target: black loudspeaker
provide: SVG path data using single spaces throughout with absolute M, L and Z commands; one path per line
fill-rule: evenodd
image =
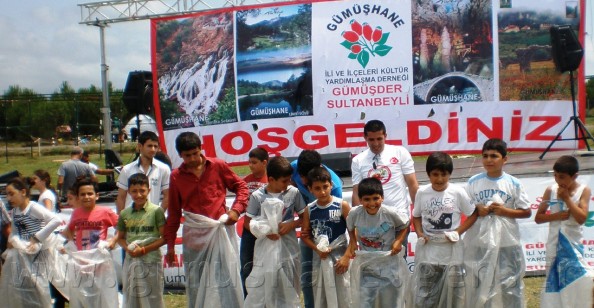
M 131 113 L 136 114 L 148 114 L 152 112 L 153 106 L 153 90 L 152 73 L 148 71 L 133 71 L 129 73 L 122 98 L 127 110 Z
M 562 26 L 552 26 L 550 29 L 550 34 L 552 49 L 552 57 L 558 71 L 562 72 L 575 70 L 580 66 L 584 51 L 575 33 L 570 25 L 564 25 Z
M 334 171 L 337 175 L 342 176 L 351 176 L 351 167 L 352 157 L 351 152 L 339 152 L 341 153 L 321 154 L 322 162 L 326 166 Z

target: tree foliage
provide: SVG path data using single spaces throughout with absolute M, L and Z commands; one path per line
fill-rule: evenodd
M 41 94 L 29 89 L 15 85 L 8 88 L 0 98 L 0 136 L 13 140 L 30 141 L 38 138 L 49 139 L 53 137 L 72 138 L 78 135 L 91 135 L 95 136 L 102 135 L 101 121 L 103 116 L 101 109 L 103 105 L 102 90 L 94 85 L 76 90 L 65 80 L 60 86 L 58 91 L 50 94 Z M 115 91 L 109 83 L 110 110 L 112 118 L 116 116 L 122 119 L 128 119 L 133 116 L 125 110 L 122 100 L 122 90 Z M 63 125 L 69 125 L 73 133 L 67 134 L 57 132 L 56 128 Z

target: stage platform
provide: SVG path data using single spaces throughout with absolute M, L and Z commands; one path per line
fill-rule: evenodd
M 562 151 L 548 151 L 541 161 L 539 157 L 543 152 L 536 152 L 508 153 L 508 162 L 503 166 L 506 172 L 519 178 L 530 177 L 552 177 L 552 168 L 554 163 L 560 156 L 567 155 L 571 155 L 576 157 L 580 164 L 580 174 L 594 174 L 594 151 L 572 150 L 566 150 Z M 482 159 L 481 155 L 453 155 L 454 170 L 450 179 L 451 182 L 464 182 L 474 175 L 483 172 Z M 417 179 L 420 185 L 429 183 L 428 177 L 425 171 L 425 165 L 426 161 L 415 158 L 415 167 Z M 352 190 L 352 181 L 351 177 L 340 177 L 343 181 L 343 189 L 348 191 Z

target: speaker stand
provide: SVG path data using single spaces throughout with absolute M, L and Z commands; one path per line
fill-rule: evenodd
M 589 146 L 588 140 L 592 140 L 594 143 L 594 138 L 587 129 L 586 127 L 577 114 L 577 110 L 574 87 L 574 79 L 573 72 L 574 71 L 570 70 L 570 82 L 572 98 L 573 114 L 560 132 L 555 137 L 544 151 L 538 158 L 542 160 L 545 155 L 551 148 L 556 141 L 579 140 L 584 140 L 587 147 L 588 151 L 591 151 L 590 144 Z M 574 138 L 560 138 L 563 133 L 569 126 L 573 122 L 574 129 Z

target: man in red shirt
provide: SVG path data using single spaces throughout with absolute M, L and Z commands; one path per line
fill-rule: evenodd
M 181 166 L 171 172 L 169 187 L 169 200 L 168 215 L 164 231 L 164 235 L 167 245 L 166 261 L 170 264 L 175 264 L 175 242 L 183 211 L 204 216 L 214 220 L 220 220 L 224 214 L 229 215 L 224 224 L 231 225 L 236 223 L 239 217 L 246 209 L 249 196 L 248 186 L 239 176 L 234 173 L 224 161 L 216 158 L 208 158 L 201 154 L 201 141 L 195 133 L 189 132 L 184 132 L 177 137 L 175 143 L 177 152 L 183 160 Z M 184 263 L 200 260 L 186 260 L 187 256 L 194 254 L 201 250 L 187 251 L 186 241 L 193 240 L 186 238 L 186 230 L 184 226 L 183 252 L 184 256 Z M 226 208 L 226 190 L 237 194 L 230 210 Z M 187 277 L 192 274 L 185 268 Z M 236 264 L 239 266 L 239 259 Z M 194 280 L 189 276 L 190 281 Z M 192 277 L 199 280 L 199 277 Z

